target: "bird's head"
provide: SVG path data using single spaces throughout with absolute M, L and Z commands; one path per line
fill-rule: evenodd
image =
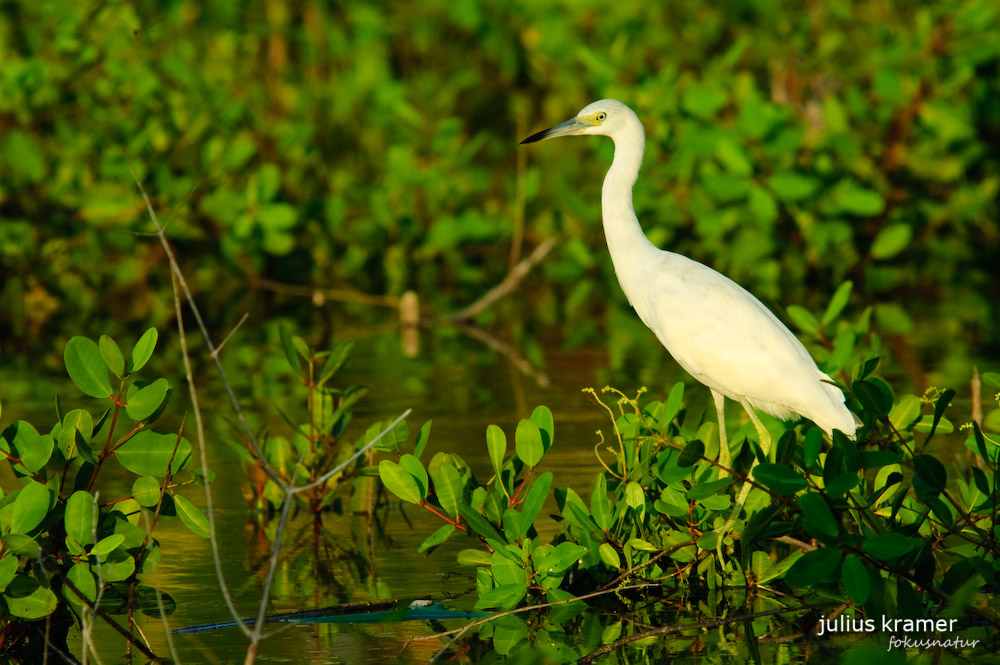
M 561 136 L 578 135 L 604 135 L 613 137 L 621 130 L 631 125 L 639 124 L 638 119 L 630 108 L 624 104 L 614 99 L 605 99 L 593 102 L 582 109 L 575 117 L 560 124 L 532 135 L 525 139 L 520 143 L 525 144 Z

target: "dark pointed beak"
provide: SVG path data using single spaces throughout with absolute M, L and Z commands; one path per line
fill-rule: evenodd
M 540 141 L 561 136 L 574 135 L 582 133 L 589 125 L 578 121 L 575 117 L 553 127 L 538 132 L 521 141 L 521 145 Z

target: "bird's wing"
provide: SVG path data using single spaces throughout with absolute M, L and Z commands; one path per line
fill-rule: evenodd
M 699 381 L 729 397 L 744 400 L 779 417 L 789 417 L 792 412 L 808 415 L 803 409 L 821 387 L 822 374 L 801 342 L 755 297 L 730 279 L 700 263 L 674 253 L 663 252 L 658 265 L 648 275 L 650 283 L 645 301 L 636 307 L 642 317 L 678 362 Z

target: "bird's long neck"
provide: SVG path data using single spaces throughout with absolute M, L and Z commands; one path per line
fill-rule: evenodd
M 645 279 L 637 267 L 641 264 L 636 260 L 645 253 L 657 251 L 643 233 L 633 207 L 632 198 L 632 188 L 637 178 L 644 151 L 644 133 L 640 122 L 636 118 L 634 124 L 630 123 L 626 130 L 618 132 L 614 137 L 615 149 L 614 159 L 604 181 L 602 193 L 603 224 L 609 249 L 620 284 L 630 302 L 638 309 L 637 295 L 641 292 L 641 282 Z

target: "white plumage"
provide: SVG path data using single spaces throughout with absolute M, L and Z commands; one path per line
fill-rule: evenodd
M 753 410 L 758 409 L 784 420 L 804 415 L 831 436 L 834 428 L 854 437 L 856 418 L 845 406 L 843 393 L 820 371 L 804 346 L 758 299 L 721 273 L 684 256 L 655 247 L 643 234 L 632 204 L 632 189 L 641 165 L 645 143 L 643 127 L 634 111 L 617 100 L 605 99 L 586 106 L 575 118 L 525 139 L 522 144 L 567 135 L 592 134 L 610 136 L 615 144 L 614 159 L 603 183 L 602 198 L 603 223 L 608 247 L 621 287 L 636 313 L 686 371 L 712 390 L 719 418 L 721 448 L 719 461 L 727 466 L 730 458 L 724 427 L 723 395 L 742 404 L 757 427 L 764 452 L 769 452 L 770 437 Z

